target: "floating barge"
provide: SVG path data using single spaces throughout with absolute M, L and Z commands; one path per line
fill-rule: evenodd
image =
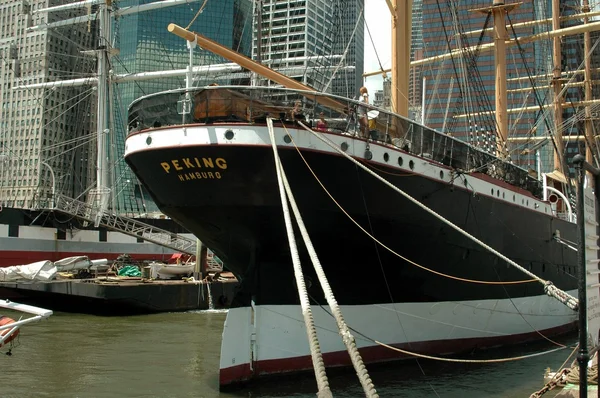
M 67 279 L 42 282 L 0 282 L 0 297 L 32 305 L 39 305 L 57 311 L 104 315 L 126 315 L 184 311 L 227 308 L 233 297 L 239 281 L 225 271 L 221 277 L 210 282 L 193 280 L 148 280 L 140 278 L 103 277 L 87 279 Z

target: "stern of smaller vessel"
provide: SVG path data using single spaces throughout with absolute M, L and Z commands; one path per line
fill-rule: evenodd
M 240 307 L 229 309 L 225 322 L 222 337 L 222 341 L 220 359 L 220 368 L 219 383 L 221 387 L 237 384 L 251 379 L 254 373 L 253 366 L 255 333 L 252 307 Z

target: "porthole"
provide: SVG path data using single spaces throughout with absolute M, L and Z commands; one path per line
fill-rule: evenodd
M 491 195 L 494 196 L 494 190 L 492 187 L 491 191 Z
M 234 133 L 231 129 L 227 129 L 225 133 L 225 137 L 228 141 L 229 140 L 233 139 L 234 135 Z M 284 139 L 285 141 L 285 136 Z
M 466 178 L 464 178 L 464 184 L 466 188 L 468 186 L 468 182 Z
M 284 137 L 284 142 L 289 144 L 292 141 L 290 136 L 287 133 Z
M 516 196 L 514 194 L 513 196 L 513 202 L 517 201 L 516 200 Z
M 500 190 L 498 190 L 497 193 L 497 197 L 500 197 Z
M 439 176 L 440 174 L 440 179 L 442 179 L 443 181 L 444 177 L 444 172 L 441 170 L 440 169 Z
M 349 146 L 348 145 L 346 142 L 343 142 L 341 145 L 341 147 L 342 151 L 346 152 Z
M 505 192 L 502 193 L 502 198 L 505 199 Z
M 528 206 L 529 206 L 529 202 L 527 199 L 526 204 Z
M 383 158 L 385 162 L 388 162 L 389 160 L 389 155 L 388 153 L 384 153 Z
M 403 159 L 402 157 L 398 157 L 398 165 L 401 166 L 403 165 Z
M 150 136 L 149 135 L 146 139 L 146 144 L 149 145 L 152 143 L 152 137 Z
M 412 170 L 414 170 L 414 162 L 415 161 L 411 160 L 409 162 L 409 168 Z
M 524 203 L 524 199 L 522 197 L 522 206 Z

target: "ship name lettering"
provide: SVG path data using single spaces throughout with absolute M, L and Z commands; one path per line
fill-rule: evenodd
M 187 157 L 188 158 L 174 159 L 168 161 L 159 163 L 163 169 L 167 174 L 173 171 L 180 171 L 192 169 L 213 169 L 217 168 L 222 170 L 226 170 L 228 166 L 227 161 L 223 158 L 201 158 L 195 157 L 191 158 Z
M 222 177 L 221 173 L 219 172 L 193 172 L 191 173 L 182 173 L 178 174 L 178 177 L 180 181 L 185 181 L 205 179 L 221 179 Z

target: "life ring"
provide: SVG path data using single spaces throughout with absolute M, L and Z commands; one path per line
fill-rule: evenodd
M 10 324 L 15 323 L 15 320 L 6 316 L 1 316 L 0 314 L 0 326 L 2 326 Z M 0 347 L 7 344 L 16 338 L 20 332 L 20 330 L 18 329 L 12 333 L 3 343 L 0 343 Z M 6 329 L 0 330 L 0 337 L 3 337 L 7 335 L 11 330 L 12 329 L 8 328 Z

